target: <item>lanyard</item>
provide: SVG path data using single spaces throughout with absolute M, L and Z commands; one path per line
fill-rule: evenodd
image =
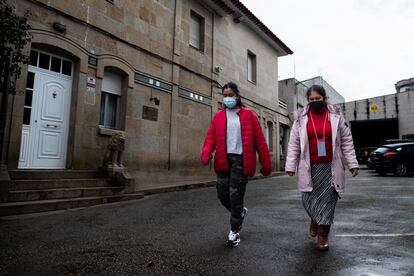
M 319 141 L 319 140 L 316 129 L 312 115 L 311 111 L 310 113 L 309 111 L 309 116 L 311 120 L 317 141 Z M 323 141 L 325 141 L 325 131 L 326 123 L 328 116 L 328 112 L 326 112 L 325 121 L 324 119 L 323 134 Z

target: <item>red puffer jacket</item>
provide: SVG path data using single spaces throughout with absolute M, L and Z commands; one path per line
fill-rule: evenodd
M 251 110 L 242 106 L 238 114 L 240 119 L 243 153 L 244 176 L 254 176 L 256 169 L 256 149 L 259 154 L 259 160 L 262 166 L 261 173 L 266 176 L 270 174 L 272 170 L 272 166 L 269 149 L 266 142 L 258 119 L 255 113 Z M 208 130 L 202 150 L 201 157 L 201 161 L 203 165 L 206 165 L 212 157 L 212 153 L 216 150 L 215 155 L 214 165 L 216 173 L 229 170 L 227 158 L 226 140 L 227 126 L 226 110 L 222 109 L 216 113 Z

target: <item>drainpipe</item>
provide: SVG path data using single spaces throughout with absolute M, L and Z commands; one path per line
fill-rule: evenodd
M 172 41 L 172 51 L 171 78 L 171 82 L 173 86 L 173 88 L 171 92 L 170 111 L 170 117 L 169 136 L 168 153 L 168 157 L 167 170 L 170 171 L 172 166 L 171 165 L 172 160 L 171 159 L 172 144 L 171 138 L 172 140 L 172 128 L 174 112 L 173 106 L 174 98 L 173 94 L 174 92 L 174 58 L 176 46 L 175 39 L 176 41 L 176 36 L 177 16 L 177 1 L 179 0 L 175 0 L 174 3 L 174 21 Z

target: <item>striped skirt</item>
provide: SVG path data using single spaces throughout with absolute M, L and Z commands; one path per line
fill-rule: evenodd
M 311 164 L 311 173 L 313 185 L 313 189 L 312 192 L 302 192 L 302 198 L 303 206 L 308 214 L 314 222 L 319 225 L 331 225 L 333 222 L 335 209 L 338 198 L 338 194 L 333 186 L 331 186 L 331 180 L 332 176 L 331 169 L 331 163 L 324 163 L 320 164 Z

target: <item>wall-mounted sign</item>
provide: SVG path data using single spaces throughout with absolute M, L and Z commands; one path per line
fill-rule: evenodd
M 158 109 L 156 108 L 151 107 L 147 106 L 143 106 L 143 110 L 142 115 L 143 119 L 148 120 L 154 121 L 158 121 Z
M 95 57 L 89 56 L 88 60 L 88 64 L 93 66 L 97 66 L 97 59 Z
M 94 93 L 96 92 L 96 78 L 92 77 L 87 76 L 89 77 L 87 77 L 87 81 L 86 88 L 87 92 Z
M 371 112 L 376 113 L 378 110 L 378 105 L 374 103 L 373 102 L 370 106 L 370 108 Z

